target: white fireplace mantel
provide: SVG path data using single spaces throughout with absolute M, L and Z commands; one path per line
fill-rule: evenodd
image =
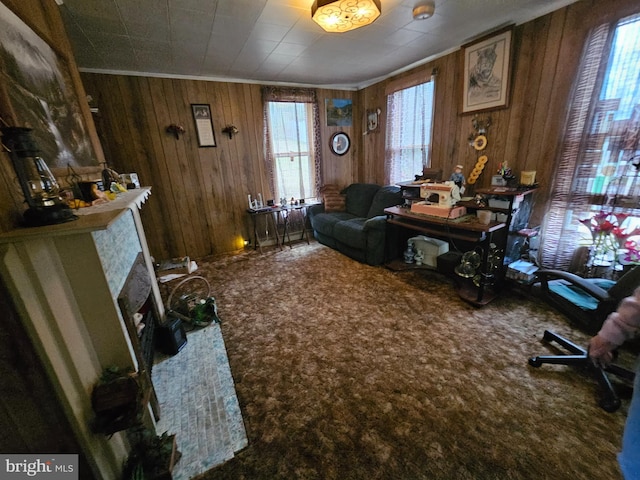
M 136 258 L 141 251 L 152 279 L 156 279 L 138 209 L 149 197 L 151 188 L 129 190 L 107 204 L 81 209 L 77 220 L 57 225 L 17 229 L 0 235 L 0 271 L 14 300 L 21 319 L 43 363 L 61 404 L 96 478 L 118 478 L 127 454 L 126 441 L 120 432 L 109 438 L 89 430 L 93 414 L 91 406 L 91 394 L 93 387 L 105 368 L 112 365 L 138 370 L 135 353 L 117 301 L 118 295 Z M 158 318 L 164 318 L 164 310 L 156 281 L 151 285 Z

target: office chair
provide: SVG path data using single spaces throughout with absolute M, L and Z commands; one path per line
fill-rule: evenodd
M 636 266 L 624 274 L 616 281 L 601 279 L 587 279 L 571 273 L 559 270 L 542 269 L 537 271 L 537 281 L 535 285 L 538 295 L 566 316 L 574 323 L 591 335 L 595 335 L 609 314 L 615 310 L 622 299 L 632 294 L 636 287 L 640 286 L 640 267 Z M 634 372 L 614 364 L 603 367 L 595 364 L 589 359 L 587 350 L 567 339 L 551 331 L 545 331 L 543 337 L 544 342 L 555 342 L 567 350 L 569 354 L 550 356 L 537 356 L 529 358 L 529 365 L 537 368 L 546 363 L 579 366 L 587 368 L 597 381 L 602 392 L 599 404 L 605 411 L 612 412 L 618 409 L 621 403 L 617 393 L 607 374 L 610 373 L 622 379 L 633 382 Z

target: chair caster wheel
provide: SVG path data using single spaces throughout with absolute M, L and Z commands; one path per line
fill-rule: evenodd
M 621 403 L 620 399 L 615 398 L 615 399 L 606 398 L 600 400 L 599 405 L 602 409 L 609 413 L 612 413 L 616 411 L 620 407 Z
M 539 357 L 530 357 L 528 361 L 529 365 L 530 365 L 537 368 L 538 367 L 540 367 L 542 363 L 538 358 Z

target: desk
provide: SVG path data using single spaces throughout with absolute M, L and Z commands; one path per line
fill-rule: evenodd
M 465 216 L 458 219 L 451 219 L 415 213 L 404 207 L 391 207 L 384 210 L 389 224 L 415 231 L 430 236 L 448 240 L 458 240 L 478 245 L 482 248 L 481 278 L 479 287 L 469 287 L 463 284 L 459 287 L 459 294 L 466 300 L 476 305 L 484 305 L 496 297 L 489 292 L 486 287 L 492 283 L 493 275 L 490 271 L 488 262 L 489 248 L 493 235 L 506 228 L 506 223 L 492 221 L 487 225 L 482 224 L 473 216 Z

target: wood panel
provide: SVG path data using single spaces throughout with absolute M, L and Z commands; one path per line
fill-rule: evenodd
M 109 144 L 110 164 L 119 172 L 137 172 L 143 184 L 153 186 L 153 195 L 143 213 L 152 253 L 157 258 L 187 255 L 198 257 L 241 249 L 245 239 L 250 239 L 251 225 L 245 212 L 248 194 L 255 196 L 260 192 L 265 198 L 273 198 L 264 161 L 263 144 L 263 110 L 260 85 L 104 75 L 83 73 L 86 90 L 92 95 L 99 110 L 101 137 Z M 327 181 L 348 184 L 355 180 L 353 161 L 357 151 L 357 138 L 353 140 L 353 127 L 344 127 L 356 145 L 343 157 L 332 156 L 328 147 L 328 138 L 338 127 L 326 127 L 326 117 L 323 107 L 321 111 L 322 133 L 323 176 Z M 190 107 L 193 102 L 211 105 L 217 147 L 213 148 L 199 148 Z M 334 90 L 318 90 L 318 99 L 324 107 L 324 98 L 350 98 L 353 93 Z M 166 132 L 166 126 L 172 123 L 181 124 L 187 132 L 178 139 Z M 230 138 L 221 131 L 229 123 L 238 127 L 239 133 Z
M 244 240 L 250 238 L 250 224 L 245 212 L 247 194 L 262 193 L 265 199 L 273 196 L 264 163 L 263 142 L 263 116 L 260 85 L 249 84 L 119 76 L 83 73 L 82 78 L 86 91 L 93 96 L 99 109 L 100 134 L 111 166 L 122 172 L 138 172 L 142 183 L 153 186 L 153 195 L 142 214 L 153 255 L 159 258 L 182 255 L 201 256 L 240 249 Z M 514 29 L 513 77 L 509 107 L 489 112 L 493 122 L 489 130 L 488 163 L 476 186 L 486 187 L 500 162 L 506 159 L 516 174 L 523 170 L 535 170 L 543 187 L 538 195 L 532 218 L 539 223 L 548 197 L 569 94 L 578 63 L 582 43 L 590 27 L 604 18 L 638 9 L 633 0 L 613 0 L 605 9 L 599 1 L 591 0 L 576 3 Z M 322 174 L 324 182 L 346 185 L 355 181 L 385 183 L 384 163 L 386 108 L 385 88 L 389 81 L 423 70 L 438 69 L 432 160 L 432 167 L 442 168 L 446 178 L 457 163 L 462 163 L 468 176 L 479 154 L 468 144 L 473 113 L 461 114 L 460 104 L 463 58 L 460 50 L 358 91 L 318 89 L 322 142 Z M 207 103 L 211 105 L 217 144 L 216 148 L 198 148 L 190 108 L 190 103 Z M 355 104 L 352 127 L 327 127 L 324 103 L 326 98 L 351 98 Z M 347 155 L 340 157 L 331 154 L 328 143 L 330 136 L 339 129 L 348 132 L 353 144 Z M 379 130 L 362 136 L 365 111 L 381 108 Z M 187 133 L 177 140 L 164 130 L 173 122 L 186 127 Z M 226 124 L 234 124 L 241 130 L 231 140 L 221 132 Z M 38 18 L 39 30 L 46 33 L 47 23 Z M 5 210 L 4 223 L 15 209 L 14 205 Z M 6 172 L 2 179 L 7 186 L 13 183 Z
M 355 97 L 356 92 L 327 89 L 318 89 L 317 96 L 320 108 L 320 117 L 322 141 L 322 175 L 324 184 L 337 184 L 341 186 L 346 186 L 356 181 L 358 177 L 356 171 L 356 159 L 358 154 L 360 141 L 357 126 L 359 122 L 359 111 Z M 325 103 L 326 99 L 348 99 L 352 101 L 354 108 L 352 122 L 352 126 L 348 127 L 327 126 L 327 119 Z M 349 150 L 344 156 L 338 156 L 332 153 L 329 145 L 332 134 L 342 131 L 347 133 L 352 143 Z
M 493 121 L 488 133 L 489 145 L 484 152 L 490 159 L 475 186 L 479 188 L 487 187 L 500 162 L 506 160 L 517 176 L 521 170 L 535 170 L 542 189 L 537 193 L 531 221 L 533 226 L 541 223 L 548 201 L 572 85 L 577 69 L 584 40 L 591 26 L 640 11 L 637 3 L 630 0 L 614 0 L 605 4 L 593 0 L 579 2 L 528 23 L 515 27 L 514 31 L 511 97 L 508 107 L 478 114 L 482 116 L 490 115 Z M 436 81 L 436 104 L 434 128 L 432 167 L 443 169 L 446 178 L 457 163 L 464 164 L 467 177 L 479 154 L 468 145 L 468 136 L 473 131 L 471 123 L 474 113 L 460 114 L 460 102 L 463 60 L 462 52 L 458 51 L 432 61 L 402 74 L 409 75 L 421 70 L 429 71 L 436 67 L 439 72 Z M 384 135 L 380 134 L 377 138 L 363 140 L 362 161 L 374 160 L 376 165 L 366 165 L 364 175 L 379 183 L 384 182 Z M 398 76 L 367 88 L 358 94 L 364 110 L 378 107 L 381 102 L 380 91 Z M 381 134 L 384 130 L 385 113 L 383 109 Z
M 249 223 L 243 214 L 247 193 L 267 195 L 269 184 L 262 149 L 262 108 L 259 86 L 182 80 L 140 79 L 120 79 L 121 84 L 137 84 L 136 91 L 119 91 L 118 95 L 145 97 L 146 124 L 139 125 L 140 133 L 122 131 L 123 136 L 145 136 L 154 159 L 161 167 L 149 172 L 145 182 L 154 186 L 156 206 L 147 210 L 154 236 L 150 241 L 155 255 L 200 255 L 232 250 L 239 247 L 241 239 L 249 237 Z M 531 221 L 540 222 L 550 187 L 569 94 L 579 59 L 577 54 L 590 26 L 600 20 L 603 7 L 593 0 L 577 3 L 514 29 L 511 97 L 508 107 L 478 114 L 492 117 L 486 154 L 490 160 L 475 187 L 487 187 L 500 162 L 507 161 L 516 174 L 523 170 L 535 170 L 543 187 L 537 199 Z M 355 181 L 385 183 L 384 161 L 386 108 L 385 87 L 389 82 L 422 70 L 438 69 L 432 160 L 432 167 L 442 168 L 446 178 L 457 163 L 462 163 L 468 176 L 479 155 L 468 143 L 474 113 L 460 114 L 463 56 L 460 50 L 356 92 L 318 88 L 322 129 L 322 173 L 324 182 L 345 185 Z M 199 149 L 187 138 L 181 143 L 162 137 L 163 128 L 176 118 L 191 126 L 188 108 L 190 102 L 211 103 L 218 147 L 214 149 Z M 350 98 L 355 102 L 353 127 L 327 127 L 324 101 L 328 98 Z M 328 143 L 330 136 L 337 130 L 346 131 L 353 141 L 348 155 L 340 157 L 331 154 Z M 362 136 L 365 110 L 381 108 L 380 128 L 371 134 Z M 134 171 L 143 171 L 137 152 L 118 153 L 117 168 Z M 84 74 L 85 83 L 113 98 L 108 76 Z M 240 134 L 230 140 L 220 132 L 228 122 L 240 127 Z M 633 8 L 631 0 L 617 0 L 609 8 L 627 11 Z M 111 124 L 115 132 L 120 121 L 117 115 Z M 111 135 L 110 144 L 118 141 Z

